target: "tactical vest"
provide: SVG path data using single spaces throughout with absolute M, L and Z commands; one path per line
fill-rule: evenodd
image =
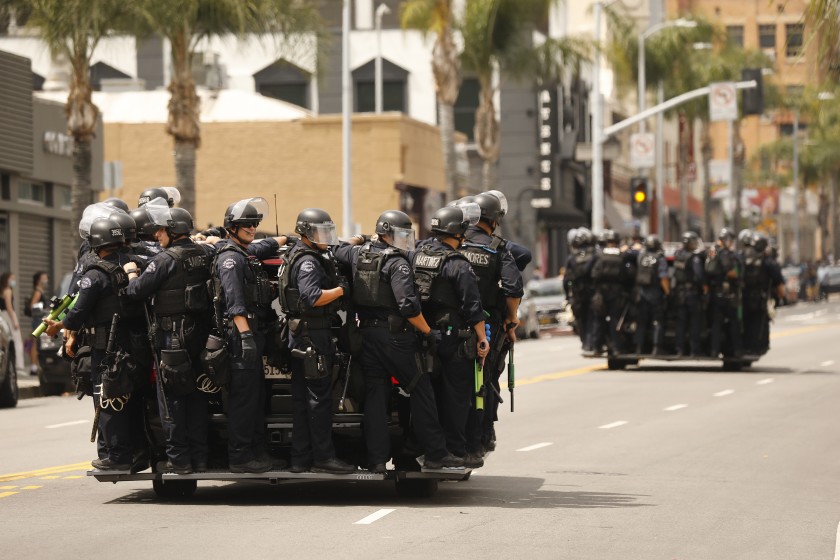
M 337 286 L 338 274 L 333 260 L 325 257 L 323 253 L 304 247 L 290 256 L 282 256 L 279 272 L 279 301 L 281 309 L 290 319 L 300 318 L 307 320 L 311 328 L 322 328 L 329 327 L 332 323 L 332 318 L 338 307 L 338 300 L 327 305 L 305 309 L 300 305 L 300 291 L 297 285 L 292 282 L 291 273 L 296 263 L 304 256 L 308 255 L 314 257 L 324 269 L 329 284 L 325 289 L 331 289 Z
M 696 279 L 694 277 L 694 269 L 692 263 L 694 254 L 681 249 L 676 255 L 674 261 L 674 277 L 678 287 L 694 283 Z
M 659 260 L 661 258 L 658 254 L 645 251 L 640 254 L 638 262 L 638 268 L 636 276 L 636 281 L 637 285 L 645 287 L 655 285 L 659 280 L 658 276 Z
M 92 269 L 100 270 L 109 276 L 110 282 L 110 290 L 106 293 L 101 295 L 93 311 L 86 319 L 85 326 L 89 328 L 104 325 L 110 325 L 114 314 L 118 314 L 121 321 L 131 319 L 139 318 L 143 312 L 142 303 L 133 301 L 122 295 L 121 291 L 128 286 L 128 279 L 127 275 L 120 265 L 97 257 L 87 263 L 84 273 Z
M 591 272 L 589 268 L 592 261 L 595 257 L 594 249 L 586 249 L 579 252 L 574 255 L 574 266 L 572 271 L 572 282 L 581 282 L 589 279 Z
M 460 258 L 468 262 L 465 256 L 455 250 L 449 251 L 425 245 L 415 255 L 413 266 L 416 282 L 421 301 L 424 305 L 428 305 L 431 309 L 430 323 L 436 323 L 449 314 L 449 324 L 463 323 L 458 295 L 452 283 L 440 276 L 447 260 L 454 258 Z
M 252 272 L 253 278 L 249 278 L 247 274 L 244 275 L 245 282 L 244 291 L 243 289 L 246 307 L 253 307 L 264 310 L 270 309 L 272 297 L 270 282 L 259 260 L 238 246 L 233 243 L 228 243 L 216 255 L 212 268 L 215 273 L 216 268 L 215 264 L 222 256 L 225 252 L 231 251 L 238 252 L 246 258 L 246 263 L 248 267 Z M 215 282 L 218 282 L 218 278 L 215 278 Z
M 165 280 L 154 298 L 153 309 L 155 314 L 160 316 L 169 315 L 177 315 L 202 313 L 208 311 L 210 307 L 210 298 L 207 288 L 207 281 L 210 277 L 210 268 L 211 262 L 206 252 L 199 246 L 192 244 L 185 244 L 171 247 L 164 251 L 176 261 L 175 273 Z
M 603 249 L 592 269 L 592 275 L 593 279 L 599 282 L 610 283 L 621 282 L 624 271 L 624 257 L 619 248 L 609 247 Z
M 766 288 L 769 284 L 769 280 L 764 270 L 763 261 L 763 255 L 752 249 L 748 249 L 744 254 L 744 273 L 743 278 L 745 287 L 752 290 L 761 290 Z
M 389 258 L 399 255 L 399 251 L 390 247 L 377 252 L 373 250 L 369 241 L 361 247 L 356 259 L 353 277 L 353 286 L 352 299 L 354 304 L 358 306 L 385 309 L 395 314 L 400 312 L 390 283 L 383 281 L 381 274 L 382 269 Z
M 726 275 L 735 267 L 735 257 L 731 250 L 719 250 L 715 255 L 707 260 L 705 266 L 705 272 L 710 282 L 720 284 L 726 280 Z
M 500 252 L 506 250 L 506 244 L 501 237 L 494 236 L 489 246 L 467 242 L 463 244 L 459 251 L 470 263 L 476 276 L 481 299 L 482 307 L 486 310 L 493 310 L 504 307 L 503 293 L 500 287 L 501 271 L 501 261 Z

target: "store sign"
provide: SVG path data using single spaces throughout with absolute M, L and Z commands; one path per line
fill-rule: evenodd
M 539 187 L 543 192 L 552 190 L 554 178 L 554 159 L 558 148 L 557 119 L 557 97 L 556 90 L 548 89 L 539 90 L 538 99 L 538 109 L 539 113 L 538 126 L 539 133 L 538 137 Z
M 735 82 L 710 83 L 709 101 L 710 115 L 710 120 L 714 122 L 721 121 L 732 121 L 737 120 L 738 115 L 737 92 Z
M 53 131 L 45 131 L 43 137 L 43 147 L 44 151 L 50 154 L 65 157 L 72 157 L 74 144 L 72 137 L 64 133 Z
M 631 167 L 638 169 L 647 169 L 655 167 L 655 135 L 652 133 L 635 133 L 631 135 L 630 145 L 631 143 Z

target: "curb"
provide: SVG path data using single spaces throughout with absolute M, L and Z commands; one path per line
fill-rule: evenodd
M 18 386 L 18 400 L 35 398 L 42 397 L 41 389 L 39 384 L 34 384 L 36 385 Z

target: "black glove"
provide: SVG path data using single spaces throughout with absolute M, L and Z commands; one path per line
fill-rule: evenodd
M 210 228 L 201 232 L 204 236 L 214 236 L 222 238 L 227 238 L 227 231 L 223 227 L 219 226 L 220 227 Z
M 349 298 L 350 294 L 350 290 L 351 290 L 349 282 L 344 277 L 340 277 L 338 283 L 338 287 L 341 287 L 343 291 L 343 298 Z
M 257 345 L 252 332 L 250 331 L 240 332 L 241 348 L 241 358 L 244 363 L 251 365 L 256 363 L 258 357 L 257 354 Z
M 436 352 L 437 341 L 433 330 L 428 333 L 419 335 L 421 336 L 420 343 L 422 352 L 426 354 L 434 355 Z

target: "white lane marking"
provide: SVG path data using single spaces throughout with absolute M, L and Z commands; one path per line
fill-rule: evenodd
M 372 514 L 360 520 L 353 523 L 354 524 L 364 525 L 367 524 L 371 524 L 395 511 L 395 509 L 381 509 Z
M 667 411 L 674 411 L 682 409 L 688 407 L 688 405 L 686 404 L 678 404 L 671 406 L 664 409 L 662 410 Z
M 45 426 L 46 429 L 51 429 L 69 426 L 83 424 L 88 422 L 88 420 L 78 420 L 74 421 Z
M 822 367 L 828 367 L 834 364 L 834 360 L 826 360 L 819 365 Z
M 734 393 L 736 391 L 729 389 L 727 389 L 714 394 L 712 395 L 715 397 L 722 397 L 730 395 Z
M 530 451 L 546 447 L 552 445 L 552 443 L 550 442 L 543 442 L 539 443 L 516 450 L 522 452 Z
M 764 385 L 769 384 L 774 382 L 774 378 L 766 378 L 756 382 L 757 385 Z
M 835 551 L 834 560 L 840 560 L 840 524 L 838 524 L 836 539 Z
M 628 423 L 627 421 L 617 421 L 611 423 L 600 426 L 599 429 L 610 429 L 622 426 Z

